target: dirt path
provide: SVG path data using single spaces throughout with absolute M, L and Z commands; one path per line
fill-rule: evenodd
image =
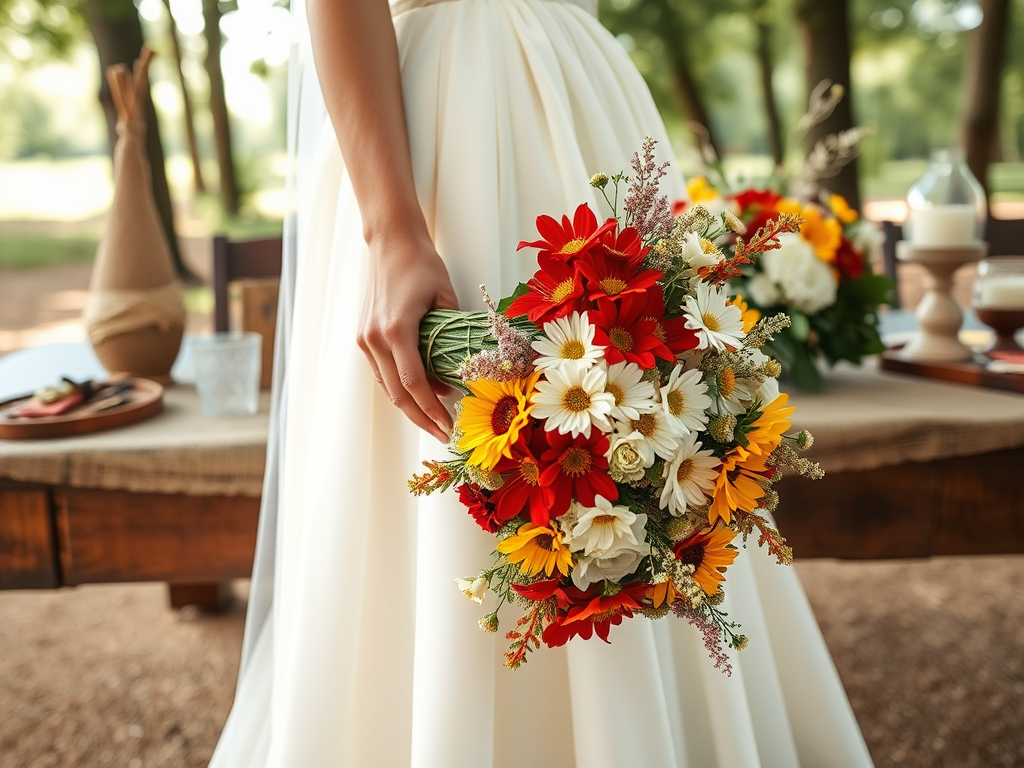
M 0 593 L 0 751 L 4 768 L 97 768 L 205 768 L 232 700 L 245 606 L 239 601 L 227 615 L 212 617 L 168 610 L 162 585 L 90 586 L 57 592 Z M 1024 766 L 1024 600 L 1024 557 L 987 557 L 880 563 L 806 562 L 797 566 L 878 768 L 983 768 Z M 235 589 L 244 597 L 244 582 Z

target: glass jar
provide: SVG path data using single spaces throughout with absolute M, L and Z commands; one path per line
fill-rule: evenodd
M 909 210 L 904 235 L 914 245 L 932 247 L 951 247 L 977 244 L 982 240 L 987 212 L 987 203 L 984 190 L 965 162 L 963 150 L 957 148 L 935 149 L 931 157 L 931 163 L 925 173 L 910 189 L 907 200 Z

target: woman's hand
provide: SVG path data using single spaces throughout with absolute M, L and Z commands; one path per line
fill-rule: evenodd
M 402 235 L 369 236 L 371 267 L 358 338 L 359 345 L 367 357 L 375 377 L 395 404 L 418 426 L 447 444 L 453 426 L 451 416 L 439 399 L 434 387 L 443 392 L 444 385 L 429 381 L 419 351 L 419 325 L 424 315 L 431 309 L 444 308 L 457 309 L 457 300 L 447 270 L 427 235 Z

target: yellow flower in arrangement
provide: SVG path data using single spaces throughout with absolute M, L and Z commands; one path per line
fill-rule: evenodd
M 796 411 L 795 407 L 787 407 L 789 397 L 787 393 L 781 393 L 778 397 L 765 407 L 758 419 L 753 422 L 752 427 L 745 435 L 748 442 L 748 447 L 737 446 L 734 450 L 740 457 L 740 461 L 744 460 L 750 454 L 767 457 L 782 440 L 782 435 L 791 427 L 791 423 L 788 419 Z
M 681 594 L 672 580 L 668 579 L 664 582 L 652 585 L 647 589 L 647 596 L 652 602 L 654 608 L 658 608 L 670 606 L 681 596 Z
M 832 212 L 842 224 L 851 224 L 859 219 L 859 214 L 855 209 L 851 208 L 844 197 L 836 194 L 829 195 L 829 205 Z
M 801 215 L 804 220 L 800 230 L 800 237 L 812 246 L 817 257 L 826 262 L 832 262 L 841 243 L 842 237 L 842 225 L 835 219 L 825 217 L 819 206 L 811 205 L 803 209 Z
M 502 457 L 511 458 L 511 446 L 517 441 L 519 433 L 528 422 L 533 406 L 532 399 L 539 372 L 534 372 L 529 378 L 502 382 L 481 378 L 466 383 L 471 393 L 461 400 L 461 412 L 457 426 L 461 434 L 457 447 L 460 452 L 473 451 L 466 464 L 492 470 Z
M 677 558 L 684 564 L 693 565 L 695 569 L 692 578 L 709 596 L 717 592 L 721 583 L 725 581 L 724 570 L 735 561 L 739 551 L 730 545 L 737 533 L 729 528 L 722 527 L 707 533 L 699 533 L 677 544 L 674 549 Z
M 761 318 L 763 314 L 755 308 L 750 308 L 741 295 L 737 295 L 730 303 L 736 306 L 741 310 L 742 316 L 742 329 L 744 334 L 748 333 Z
M 505 555 L 510 563 L 518 563 L 521 571 L 528 576 L 537 576 L 542 572 L 547 576 L 551 576 L 556 568 L 563 576 L 567 576 L 572 565 L 572 555 L 568 547 L 563 544 L 561 532 L 555 526 L 539 527 L 531 523 L 526 523 L 518 529 L 516 534 L 500 542 L 497 547 L 498 552 Z
M 804 204 L 794 198 L 783 198 L 777 202 L 775 207 L 777 213 L 787 213 L 797 215 L 802 215 L 804 208 Z
M 718 191 L 710 185 L 707 179 L 702 176 L 697 176 L 688 180 L 687 185 L 687 191 L 691 201 L 695 204 L 706 202 L 717 199 L 720 196 Z
M 741 455 L 736 451 L 732 451 L 723 458 L 713 492 L 713 501 L 709 509 L 709 523 L 714 524 L 720 519 L 727 524 L 732 521 L 733 512 L 738 511 L 749 512 L 757 508 L 765 494 L 765 489 L 761 483 L 763 477 L 762 473 L 767 470 L 766 462 L 767 456 Z

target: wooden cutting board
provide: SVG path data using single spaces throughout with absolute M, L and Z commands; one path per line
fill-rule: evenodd
M 35 439 L 74 436 L 114 428 L 137 422 L 158 414 L 163 408 L 163 387 L 154 381 L 140 378 L 132 378 L 133 387 L 125 393 L 129 399 L 127 403 L 97 412 L 91 411 L 88 403 L 60 416 L 29 418 L 19 418 L 12 415 L 19 406 L 29 400 L 28 396 L 0 404 L 0 439 Z

